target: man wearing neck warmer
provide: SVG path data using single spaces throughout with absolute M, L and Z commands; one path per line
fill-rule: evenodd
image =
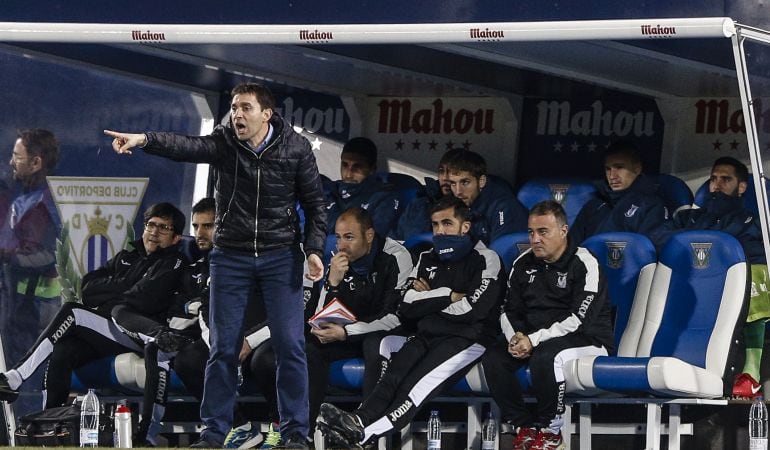
M 434 248 L 421 254 L 417 265 L 411 273 L 400 309 L 402 320 L 412 322 L 416 330 L 407 337 L 389 336 L 383 340 L 383 346 L 398 347 L 388 341 L 395 340 L 403 345 L 392 357 L 381 379 L 353 414 L 343 411 L 328 403 L 322 404 L 318 425 L 322 432 L 337 445 L 348 447 L 365 443 L 390 432 L 400 430 L 412 420 L 421 407 L 448 387 L 454 385 L 480 358 L 497 333 L 496 318 L 504 290 L 502 266 L 499 256 L 479 241 L 471 238 L 467 206 L 457 198 L 446 196 L 438 201 L 432 210 L 431 219 L 434 237 Z
M 341 179 L 333 182 L 327 194 L 327 222 L 329 231 L 333 229 L 338 216 L 344 211 L 353 207 L 360 207 L 368 211 L 373 219 L 375 232 L 386 237 L 396 226 L 402 208 L 395 193 L 377 177 L 377 148 L 372 141 L 364 137 L 357 137 L 348 141 L 344 146 L 341 154 L 340 169 Z
M 570 237 L 579 244 L 592 235 L 606 232 L 621 231 L 638 233 L 648 235 L 669 217 L 663 199 L 657 195 L 655 183 L 642 173 L 642 164 L 639 152 L 633 143 L 626 141 L 619 141 L 610 146 L 605 153 L 604 166 L 606 180 L 598 185 L 595 197 L 583 206 L 570 229 Z
M 591 355 L 606 355 L 612 350 L 613 332 L 606 280 L 595 257 L 569 237 L 566 215 L 561 205 L 551 199 L 534 205 L 529 214 L 528 225 L 530 248 L 519 256 L 514 263 L 508 283 L 509 289 L 500 319 L 504 339 L 489 348 L 483 359 L 483 368 L 492 396 L 500 409 L 501 423 L 517 429 L 513 449 L 520 450 L 527 449 L 536 450 L 565 448 L 560 432 L 563 422 L 565 385 L 563 367 L 568 360 Z M 516 373 L 523 366 L 529 366 L 536 406 L 534 415 L 525 404 Z
M 366 347 L 377 348 L 382 335 L 402 325 L 397 312 L 409 276 L 413 268 L 411 257 L 407 249 L 394 240 L 382 236 L 374 231 L 372 214 L 359 206 L 344 211 L 337 219 L 334 230 L 337 239 L 336 250 L 327 267 L 325 280 L 306 290 L 307 301 L 305 309 L 307 319 L 337 299 L 356 316 L 357 321 L 343 325 L 331 322 L 322 322 L 316 326 L 307 326 L 306 349 L 309 383 L 311 429 L 325 396 L 329 383 L 329 369 L 332 362 L 343 359 L 364 357 L 366 362 L 363 391 L 366 395 L 377 382 L 380 372 L 376 350 L 367 354 Z M 269 341 L 269 333 L 249 332 L 245 342 L 253 352 L 249 360 L 250 375 L 265 395 L 269 403 L 273 402 L 275 386 L 274 370 L 266 369 L 275 365 L 275 359 Z
M 746 165 L 732 157 L 720 157 L 713 163 L 709 183 L 709 197 L 702 207 L 678 211 L 672 220 L 665 223 L 655 232 L 654 241 L 660 249 L 672 234 L 684 230 L 718 230 L 732 235 L 741 243 L 748 262 L 751 264 L 752 284 L 747 323 L 743 331 L 746 347 L 746 360 L 742 372 L 736 376 L 733 392 L 733 396 L 752 398 L 760 394 L 760 363 L 764 341 L 765 323 L 770 317 L 770 295 L 767 290 L 768 282 L 768 274 L 760 226 L 753 213 L 744 208 L 744 195 L 748 186 L 749 173 Z

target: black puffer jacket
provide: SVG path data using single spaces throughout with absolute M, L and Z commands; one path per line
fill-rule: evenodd
M 183 136 L 171 133 L 147 133 L 145 152 L 178 161 L 210 164 L 214 171 L 217 203 L 215 245 L 219 247 L 256 253 L 300 243 L 301 235 L 295 205 L 298 200 L 305 213 L 305 252 L 322 255 L 326 237 L 326 220 L 324 196 L 316 162 L 308 141 L 296 132 L 275 113 L 269 121 L 273 129 L 273 135 L 267 147 L 258 155 L 236 138 L 230 123 L 217 127 L 211 135 L 199 137 Z

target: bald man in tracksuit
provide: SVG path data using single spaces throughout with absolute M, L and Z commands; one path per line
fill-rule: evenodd
M 468 207 L 460 200 L 450 196 L 440 199 L 432 210 L 431 218 L 434 236 L 434 249 L 421 254 L 417 265 L 411 274 L 400 310 L 403 320 L 415 322 L 417 331 L 404 338 L 399 336 L 392 337 L 406 341 L 397 353 L 393 354 L 390 364 L 372 392 L 353 414 L 343 411 L 328 403 L 322 404 L 318 424 L 322 432 L 338 444 L 349 446 L 360 444 L 395 430 L 399 430 L 409 423 L 422 406 L 462 377 L 480 358 L 497 330 L 496 319 L 504 288 L 502 266 L 499 256 L 469 235 Z
M 509 288 L 500 321 L 505 341 L 489 348 L 483 359 L 483 369 L 492 395 L 500 409 L 502 421 L 519 428 L 513 449 L 561 449 L 563 444 L 560 432 L 563 421 L 565 384 L 562 369 L 567 361 L 583 356 L 594 355 L 606 356 L 612 349 L 613 336 L 606 279 L 596 259 L 587 249 L 580 247 L 567 236 L 566 214 L 560 204 L 550 200 L 536 204 L 530 212 L 528 223 L 531 247 L 515 261 L 509 279 Z M 525 405 L 517 378 L 514 374 L 525 365 L 530 367 L 533 392 L 537 400 L 537 413 L 534 417 Z

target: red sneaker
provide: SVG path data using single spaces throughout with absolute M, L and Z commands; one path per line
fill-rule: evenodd
M 515 438 L 514 438 L 512 450 L 529 450 L 531 447 L 538 433 L 537 429 L 533 427 L 519 427 Z
M 732 395 L 735 397 L 739 397 L 752 399 L 759 395 L 762 387 L 752 376 L 747 373 L 742 373 L 736 376 L 733 388 Z
M 546 430 L 541 430 L 530 447 L 528 448 L 531 450 L 563 450 L 565 446 L 562 437 L 560 433 L 556 434 Z

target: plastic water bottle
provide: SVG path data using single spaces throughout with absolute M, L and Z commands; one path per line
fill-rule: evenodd
M 768 450 L 768 412 L 762 396 L 755 397 L 755 399 L 750 409 L 749 424 L 750 450 Z
M 131 410 L 124 404 L 119 404 L 115 411 L 114 418 L 114 428 L 115 432 L 114 447 L 119 448 L 132 448 L 132 423 Z
M 98 447 L 99 428 L 100 402 L 93 389 L 89 389 L 87 394 L 84 397 L 81 406 L 80 429 L 80 447 Z
M 492 411 L 489 411 L 487 417 L 482 426 L 482 450 L 495 450 L 495 442 L 497 431 L 497 424 Z
M 432 410 L 430 418 L 428 422 L 427 450 L 441 450 L 441 422 L 437 410 Z

